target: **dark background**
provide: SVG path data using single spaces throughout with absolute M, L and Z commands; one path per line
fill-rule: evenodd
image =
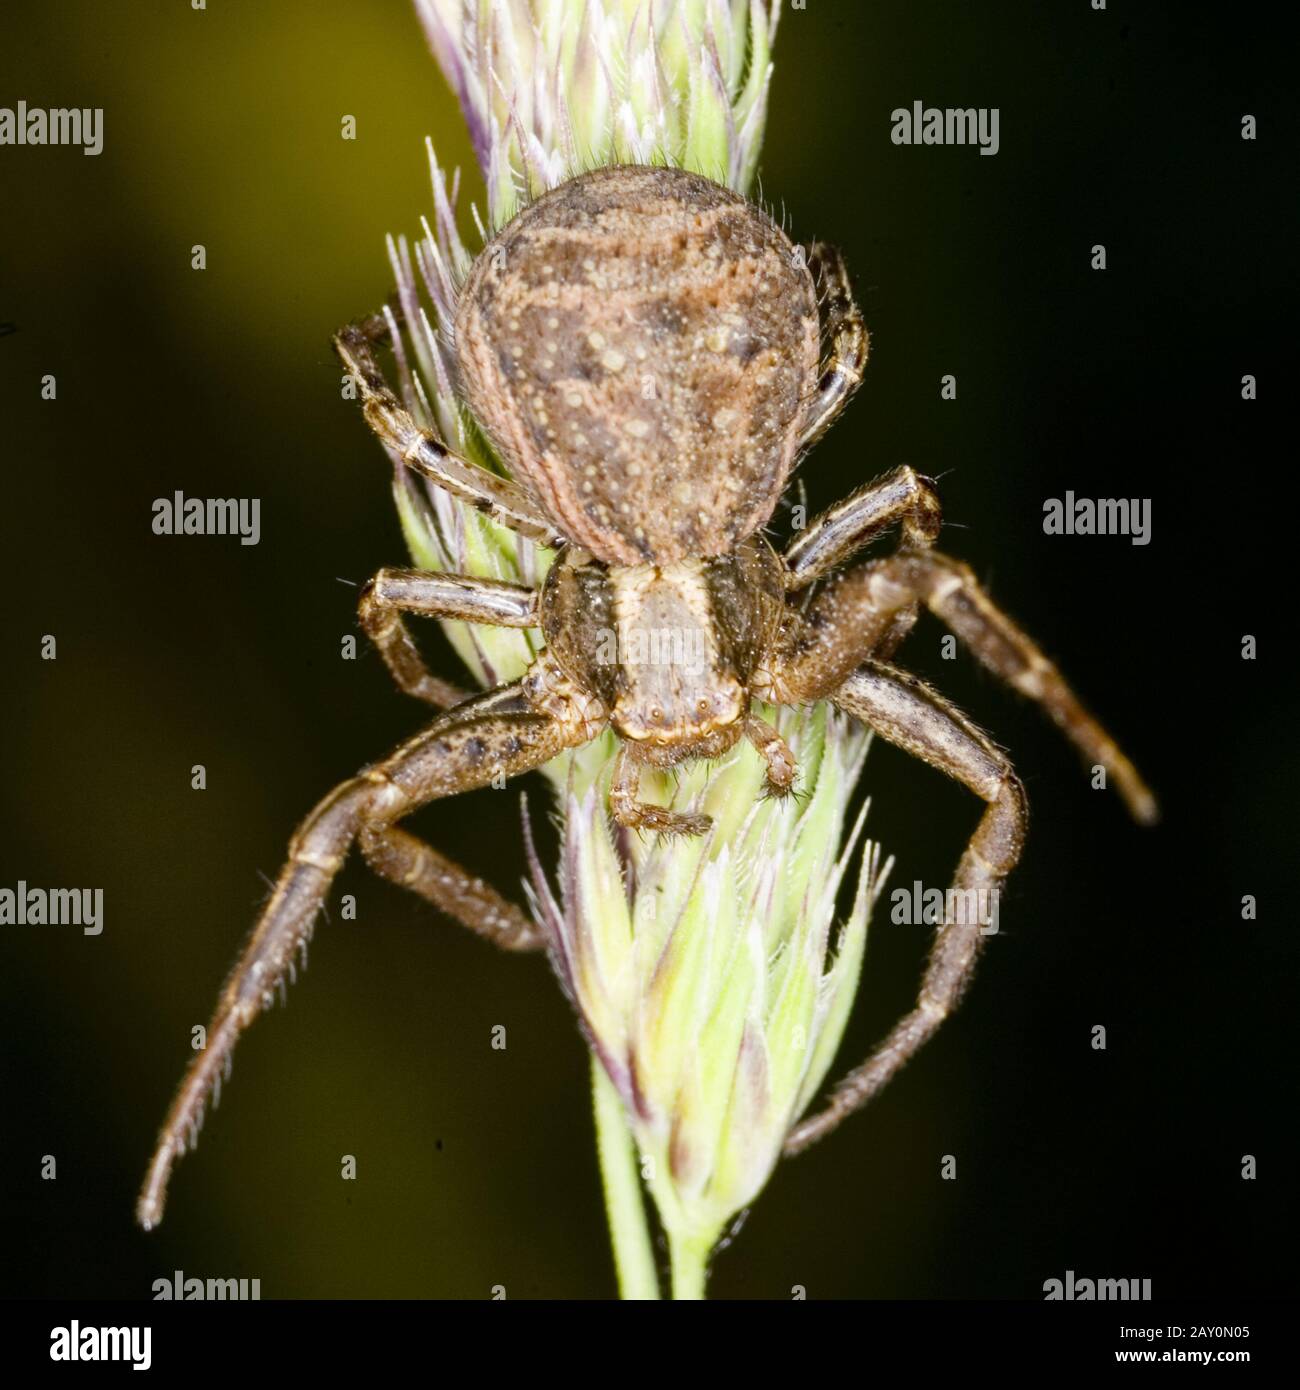
M 3 1288 L 13 1294 L 145 1296 L 161 1274 L 260 1277 L 264 1296 L 590 1296 L 613 1293 L 591 1136 L 584 1047 L 544 960 L 500 956 L 353 863 L 338 887 L 359 897 L 360 921 L 318 927 L 309 975 L 245 1040 L 219 1113 L 177 1173 L 166 1223 L 148 1237 L 132 1227 L 131 1208 L 158 1121 L 294 825 L 324 790 L 419 726 L 422 711 L 395 691 L 375 656 L 339 660 L 360 580 L 404 555 L 381 453 L 340 391 L 328 334 L 390 292 L 382 234 L 415 231 L 430 202 L 421 140 L 431 132 L 446 164 L 472 165 L 457 115 L 405 0 L 101 4 L 13 6 L 0 55 L 0 104 L 104 106 L 105 152 L 0 147 L 0 362 L 5 652 L 0 883 L 104 887 L 106 931 L 4 927 L 0 1002 Z M 783 16 L 762 177 L 794 234 L 844 246 L 873 332 L 873 360 L 858 400 L 802 472 L 815 507 L 904 460 L 944 478 L 946 540 L 1042 642 L 1148 775 L 1165 805 L 1160 828 L 1136 830 L 1036 711 L 939 649 L 940 628 L 926 621 L 903 653 L 1011 749 L 1032 799 L 1032 834 L 979 977 L 959 1015 L 868 1113 L 777 1174 L 713 1276 L 715 1296 L 1036 1297 L 1052 1276 L 1151 1277 L 1156 1296 L 1294 1293 L 1295 922 L 1289 918 L 1295 699 L 1279 616 L 1294 594 L 1266 561 L 1284 514 L 1270 492 L 1294 467 L 1280 329 L 1294 333 L 1288 211 L 1295 172 L 1266 6 L 999 4 L 815 1 Z M 899 858 L 893 884 L 943 883 L 978 815 L 971 797 L 883 745 L 868 759 L 869 831 Z M 517 797 L 479 793 L 417 819 L 439 846 L 513 891 L 521 875 Z M 879 912 L 844 1061 L 863 1053 L 913 998 L 924 941 Z M 262 498 L 262 542 L 154 536 L 150 503 L 175 491 Z M 912 102 L 1001 108 L 1001 153 L 891 145 L 889 112 Z M 1153 542 L 1043 535 L 1042 503 L 1066 491 L 1153 499 Z M 435 665 L 454 676 L 454 658 L 431 629 Z M 340 1154 L 358 1154 L 360 1181 L 339 1181 Z M 1244 372 L 1258 375 L 1260 400 L 1240 400 Z M 358 116 L 358 141 L 339 139 L 342 113 Z M 1089 269 L 1092 243 L 1107 245 L 1109 270 Z M 939 1180 L 941 1155 L 957 1155 L 958 1181 Z M 1242 894 L 1258 895 L 1259 920 L 1241 921 Z M 1239 658 L 1245 632 L 1259 637 L 1259 660 Z M 40 400 L 42 374 L 57 375 L 58 400 Z

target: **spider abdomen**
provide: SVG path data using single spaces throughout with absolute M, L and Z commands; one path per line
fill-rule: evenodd
M 776 224 L 749 201 L 698 175 L 668 168 L 622 167 L 582 175 L 540 197 L 497 234 L 476 260 L 460 299 L 456 320 L 457 353 L 466 400 L 516 477 L 527 485 L 567 538 L 607 563 L 667 561 L 724 554 L 769 519 L 795 458 L 804 403 L 818 382 L 819 330 L 814 282 L 800 254 Z

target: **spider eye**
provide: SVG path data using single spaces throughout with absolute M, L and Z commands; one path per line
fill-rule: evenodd
M 697 709 L 702 713 L 707 713 L 709 709 L 709 700 L 702 696 L 697 703 Z
M 653 706 L 650 711 L 650 720 L 657 723 L 661 721 L 663 717 L 663 711 L 659 706 Z

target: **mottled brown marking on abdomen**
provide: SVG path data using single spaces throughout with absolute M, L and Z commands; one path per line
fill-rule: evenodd
M 462 295 L 456 321 L 457 348 L 467 400 L 514 474 L 528 484 L 565 534 L 605 562 L 667 561 L 723 553 L 768 521 L 793 462 L 801 402 L 817 378 L 818 310 L 811 276 L 780 229 L 763 212 L 717 184 L 677 169 L 618 168 L 582 176 L 543 196 L 503 229 L 478 258 Z

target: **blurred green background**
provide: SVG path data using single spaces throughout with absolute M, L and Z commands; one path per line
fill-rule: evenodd
M 375 656 L 339 660 L 361 581 L 404 556 L 382 454 L 340 392 L 328 334 L 391 290 L 382 240 L 430 210 L 423 136 L 477 186 L 466 139 L 407 2 L 62 3 L 10 6 L 0 64 L 0 104 L 105 107 L 105 152 L 0 147 L 0 445 L 4 459 L 4 810 L 0 885 L 103 886 L 107 929 L 0 928 L 3 1286 L 11 1294 L 146 1296 L 160 1275 L 259 1277 L 266 1296 L 605 1297 L 614 1290 L 591 1146 L 585 1052 L 544 960 L 500 956 L 353 863 L 340 879 L 360 918 L 318 927 L 308 973 L 243 1042 L 219 1112 L 177 1173 L 166 1223 L 149 1237 L 131 1226 L 131 1207 L 158 1122 L 294 825 L 323 791 L 418 727 L 423 711 L 395 691 Z M 1115 6 L 812 1 L 782 22 L 761 189 L 795 234 L 844 246 L 874 337 L 861 396 L 802 472 L 815 507 L 900 461 L 944 477 L 946 539 L 1040 639 L 1149 775 L 1167 809 L 1159 830 L 1133 829 L 1036 713 L 960 659 L 940 660 L 938 627 L 924 623 L 903 653 L 1010 748 L 1032 797 L 1033 831 L 979 978 L 959 1016 L 876 1105 L 811 1154 L 783 1167 L 714 1271 L 720 1297 L 1037 1297 L 1051 1276 L 1151 1277 L 1156 1295 L 1293 1292 L 1295 933 L 1280 867 L 1292 857 L 1293 707 L 1269 596 L 1266 489 L 1278 468 L 1285 191 L 1279 129 L 1284 91 L 1261 62 L 1273 40 L 1249 7 Z M 870 830 L 898 860 L 893 884 L 943 884 L 978 814 L 971 798 L 891 749 L 869 758 Z M 440 847 L 513 892 L 523 872 L 515 791 L 435 806 L 413 823 Z M 879 912 L 845 1060 L 864 1052 L 912 1000 L 925 942 Z M 1001 109 L 1001 153 L 893 147 L 888 112 L 911 101 Z M 1042 502 L 1064 493 L 1153 498 L 1154 542 L 1043 536 Z M 262 499 L 262 544 L 153 535 L 151 501 L 174 493 Z M 455 662 L 432 629 L 426 646 L 445 675 Z M 1263 398 L 1243 405 L 1238 380 L 1257 371 Z M 1261 660 L 1239 660 L 1241 633 L 1260 636 Z M 1242 113 L 1258 115 L 1259 142 L 1238 138 Z M 1259 896 L 1260 920 L 1240 921 L 1241 894 Z M 1110 269 L 1089 270 L 1092 243 L 1107 244 Z M 344 1153 L 358 1156 L 359 1181 L 339 1180 Z M 941 403 L 938 378 L 952 372 L 960 395 Z

